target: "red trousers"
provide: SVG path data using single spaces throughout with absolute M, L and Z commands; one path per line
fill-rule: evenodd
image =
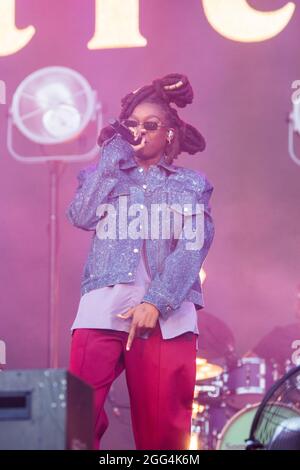
M 104 403 L 112 383 L 125 368 L 126 378 L 130 399 L 133 433 L 137 450 L 183 450 L 189 448 L 192 408 L 196 374 L 196 334 L 188 332 L 171 339 L 163 339 L 158 321 L 156 326 L 147 340 L 135 336 L 130 351 L 125 350 L 128 333 L 120 331 L 104 329 L 76 329 L 72 336 L 70 364 L 70 372 L 79 377 L 94 388 L 95 416 L 94 448 L 99 449 L 100 440 L 108 426 L 108 419 L 104 409 Z

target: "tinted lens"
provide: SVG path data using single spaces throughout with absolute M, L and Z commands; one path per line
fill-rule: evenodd
M 144 124 L 144 128 L 149 131 L 153 131 L 158 129 L 158 123 L 156 122 L 146 121 Z
M 153 131 L 157 130 L 159 126 L 157 122 L 149 121 L 147 121 L 143 123 L 143 125 L 144 129 L 148 131 Z M 123 121 L 122 124 L 129 128 L 135 128 L 139 126 L 139 124 L 137 121 L 129 119 L 127 119 Z
M 123 126 L 124 125 L 129 128 L 129 127 L 133 127 L 134 128 L 138 126 L 138 125 L 137 121 L 126 119 L 128 120 L 124 120 L 123 122 Z

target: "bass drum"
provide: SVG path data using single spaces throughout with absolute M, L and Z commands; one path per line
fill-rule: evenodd
M 231 417 L 231 418 L 224 427 L 219 435 L 217 443 L 216 450 L 245 450 L 246 446 L 245 440 L 249 438 L 251 426 L 255 415 L 260 404 L 261 403 L 247 406 Z M 283 420 L 286 419 L 300 416 L 300 411 L 290 405 L 276 403 L 276 407 L 280 407 L 282 411 L 280 414 L 280 420 L 278 424 Z

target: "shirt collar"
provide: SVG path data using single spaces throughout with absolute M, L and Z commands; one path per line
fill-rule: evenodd
M 172 172 L 178 172 L 178 168 L 175 165 L 167 163 L 164 158 L 164 154 L 156 165 L 159 166 L 160 166 Z M 135 167 L 138 167 L 138 165 L 135 160 L 133 156 L 133 155 L 126 161 L 121 161 L 120 164 L 120 168 L 123 169 L 127 169 Z

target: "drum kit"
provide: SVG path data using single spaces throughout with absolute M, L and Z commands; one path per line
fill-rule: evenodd
M 196 447 L 204 450 L 220 449 L 224 450 L 245 449 L 245 440 L 248 436 L 253 418 L 261 400 L 267 391 L 279 377 L 278 368 L 276 363 L 269 365 L 264 359 L 256 357 L 245 357 L 237 360 L 236 366 L 231 369 L 225 364 L 224 365 L 209 363 L 204 358 L 197 358 L 196 365 L 197 370 L 192 419 L 192 435 L 197 436 Z
M 205 319 L 206 325 L 199 325 L 199 331 L 205 332 L 206 338 L 199 337 L 199 343 L 202 347 L 196 360 L 196 383 L 194 393 L 190 449 L 207 450 L 240 450 L 245 449 L 245 441 L 248 437 L 253 419 L 260 403 L 268 389 L 277 381 L 290 366 L 290 360 L 284 366 L 252 354 L 248 357 L 239 358 L 235 355 L 234 340 L 226 326 L 225 342 L 223 340 L 223 357 L 216 357 L 216 354 L 220 356 L 220 346 L 222 349 L 222 340 L 217 342 L 217 348 L 212 348 L 212 337 L 207 338 L 208 332 L 207 326 L 213 321 L 219 329 L 212 329 L 214 335 L 224 339 L 224 325 L 212 315 L 205 313 Z M 288 418 L 290 412 L 289 407 L 283 404 L 283 412 Z M 210 345 L 206 349 L 202 344 Z

